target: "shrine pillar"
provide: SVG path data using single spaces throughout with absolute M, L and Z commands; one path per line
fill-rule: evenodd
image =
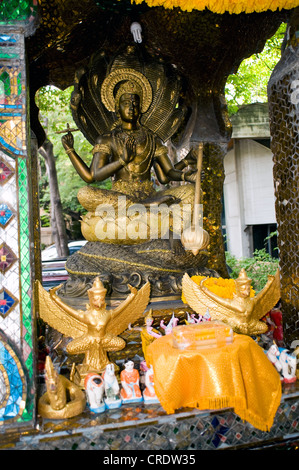
M 11 432 L 33 426 L 35 419 L 35 372 L 36 366 L 35 353 L 36 349 L 35 340 L 33 287 L 36 276 L 34 259 L 39 250 L 37 206 L 38 202 L 37 192 L 36 163 L 37 151 L 32 158 L 31 151 L 31 140 L 28 115 L 28 89 L 25 46 L 25 38 L 34 32 L 37 15 L 37 0 L 22 2 L 11 0 L 2 0 L 0 7 L 0 425 L 0 433 L 7 435 Z
M 269 81 L 268 90 L 270 121 L 270 131 L 272 138 L 271 145 L 274 161 L 274 178 L 275 204 L 278 232 L 278 243 L 280 264 L 281 286 L 281 299 L 283 318 L 284 339 L 286 347 L 295 347 L 299 345 L 299 8 L 293 12 L 287 32 L 287 43 L 280 60 L 276 66 Z

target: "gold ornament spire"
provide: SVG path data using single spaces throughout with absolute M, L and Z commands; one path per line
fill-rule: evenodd
M 234 281 L 240 285 L 249 284 L 251 284 L 252 281 L 253 280 L 248 277 L 244 268 L 242 268 L 237 279 Z

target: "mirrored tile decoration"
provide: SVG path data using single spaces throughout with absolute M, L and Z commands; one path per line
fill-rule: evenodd
M 0 204 L 0 226 L 3 228 L 5 228 L 12 219 L 14 217 L 14 213 L 12 209 L 7 205 L 9 204 Z
M 15 255 L 9 247 L 4 242 L 0 247 L 0 271 L 4 273 L 8 271 L 12 266 L 13 264 L 17 259 Z
M 37 0 L 1 0 L 0 7 L 0 24 L 14 24 L 19 21 L 26 23 L 32 21 L 32 17 L 36 16 L 37 6 Z
M 20 1 L 1 2 L 0 9 L 0 422 L 6 426 L 20 426 L 34 420 L 35 396 L 33 342 L 33 311 L 32 268 L 30 264 L 30 202 L 29 198 L 30 172 L 30 153 L 28 148 L 26 120 L 27 116 L 25 56 L 24 51 L 24 32 L 19 26 L 6 28 L 8 23 L 23 22 L 32 11 L 34 1 Z M 11 21 L 3 21 L 9 17 Z
M 286 347 L 295 347 L 299 339 L 299 234 L 299 95 L 298 79 L 299 75 L 299 63 L 298 59 L 299 45 L 299 21 L 297 16 L 297 22 L 291 29 L 296 32 L 290 40 L 293 44 L 286 48 L 281 59 L 275 68 L 270 78 L 268 86 L 269 110 L 270 116 L 271 146 L 274 164 L 273 170 L 275 195 L 275 203 L 278 231 L 278 240 L 281 280 L 281 301 L 283 314 L 284 336 Z
M 25 407 L 26 397 L 26 381 L 22 366 L 17 356 L 12 348 L 5 339 L 4 335 L 0 335 L 0 423 L 7 420 L 15 420 L 22 415 Z
M 6 315 L 8 315 L 10 311 L 14 309 L 15 306 L 18 301 L 9 291 L 4 288 L 0 290 L 0 314 L 4 319 Z
M 8 164 L 1 160 L 0 161 L 0 184 L 1 186 L 7 183 L 7 182 L 14 173 L 14 171 Z

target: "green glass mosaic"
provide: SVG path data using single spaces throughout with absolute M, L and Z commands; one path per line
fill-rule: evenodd
M 36 16 L 37 10 L 37 0 L 1 0 L 0 7 L 0 24 L 10 24 L 14 23 L 18 21 L 27 22 L 32 16 Z
M 0 76 L 0 81 L 2 81 L 4 85 L 4 89 L 5 95 L 11 96 L 11 92 L 10 77 L 9 75 L 5 70 Z
M 28 179 L 27 161 L 23 158 L 18 158 L 18 180 L 19 202 L 19 214 L 20 254 L 21 278 L 21 300 L 22 314 L 23 336 L 23 340 L 28 346 L 25 353 L 25 347 L 22 351 L 27 355 L 24 360 L 28 373 L 28 382 L 31 389 L 33 382 L 33 361 L 32 356 L 33 342 L 32 319 L 31 279 L 30 254 L 29 223 Z M 21 418 L 26 421 L 32 419 L 33 415 L 34 405 L 33 400 L 29 398 L 27 401 L 26 408 Z

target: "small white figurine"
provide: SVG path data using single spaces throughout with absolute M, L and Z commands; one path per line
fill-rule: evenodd
M 140 378 L 138 370 L 134 368 L 134 363 L 132 360 L 128 360 L 124 363 L 125 369 L 121 372 L 120 376 L 122 388 L 121 391 L 121 397 L 124 403 L 139 402 L 143 400 L 140 388 L 139 383 Z
M 109 363 L 106 367 L 105 371 L 102 376 L 104 381 L 105 396 L 104 401 L 108 409 L 112 409 L 121 407 L 122 401 L 120 395 L 120 387 L 117 379 L 115 373 L 115 368 L 113 363 Z
M 196 318 L 195 314 L 191 314 L 191 316 L 187 311 L 187 320 L 185 320 L 185 322 L 187 325 L 192 324 L 199 323 L 201 318 L 201 316 L 198 317 L 200 318 Z
M 157 398 L 154 387 L 154 374 L 152 365 L 150 365 L 147 369 L 145 375 L 145 385 L 146 387 L 143 393 L 144 402 L 148 404 L 154 404 L 159 403 L 159 399 Z
M 174 316 L 174 312 L 168 324 L 166 325 L 165 325 L 163 320 L 160 321 L 160 326 L 163 330 L 164 328 L 165 335 L 167 335 L 171 333 L 173 328 L 176 326 L 177 326 L 179 319 Z
M 209 308 L 207 308 L 206 312 L 202 318 L 203 321 L 211 321 L 211 316 L 209 312 Z
M 278 347 L 274 341 L 273 343 L 270 347 L 266 353 L 267 356 L 270 361 L 275 367 L 279 373 L 281 372 L 282 368 L 282 367 L 279 360 L 280 352 Z
M 281 376 L 281 380 L 285 383 L 292 383 L 297 380 L 296 373 L 296 355 L 289 353 L 287 349 L 281 348 L 278 347 L 274 341 L 269 349 L 266 353 L 268 358 L 272 363 Z
M 196 316 L 194 313 L 190 315 L 187 311 L 187 320 L 185 320 L 186 324 L 192 324 L 199 323 L 207 321 L 211 321 L 211 317 L 209 311 L 208 307 L 204 315 L 199 315 L 199 313 L 197 319 Z
M 95 413 L 102 413 L 106 408 L 103 397 L 104 397 L 104 382 L 101 376 L 95 373 L 89 373 L 85 378 L 84 385 L 87 397 L 88 404 L 91 411 Z

